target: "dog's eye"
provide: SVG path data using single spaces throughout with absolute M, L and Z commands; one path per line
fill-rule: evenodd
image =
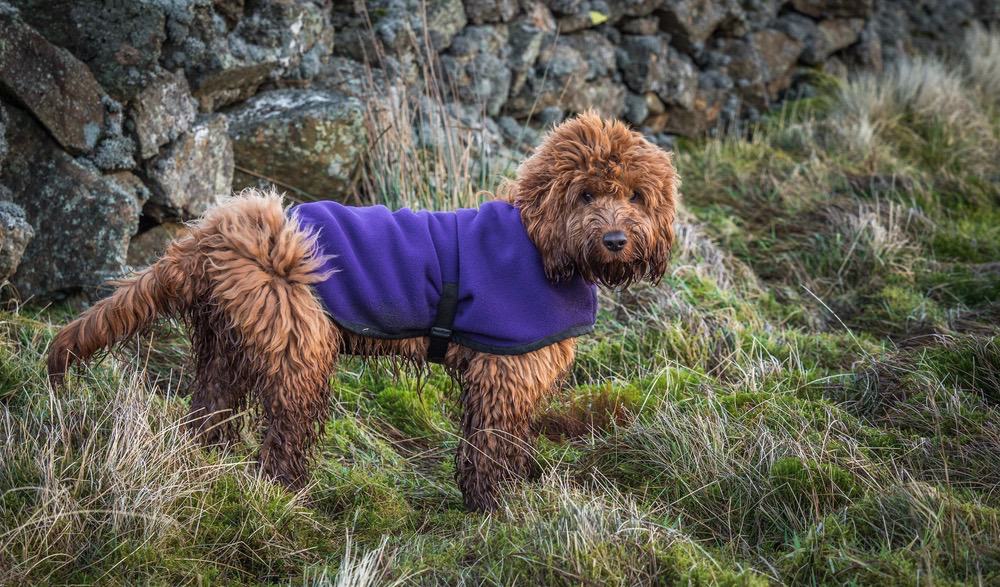
M 581 199 L 582 199 L 584 203 L 589 203 L 593 201 L 594 197 L 592 193 L 588 192 L 583 192 L 581 195 Z
M 641 192 L 637 191 L 634 191 L 630 199 L 631 203 L 638 203 L 642 201 L 642 196 Z

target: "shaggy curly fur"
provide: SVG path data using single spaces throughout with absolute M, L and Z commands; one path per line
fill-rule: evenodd
M 309 455 L 327 416 L 329 384 L 339 353 L 401 357 L 419 364 L 426 359 L 428 338 L 390 340 L 363 337 L 338 328 L 327 316 L 311 285 L 325 279 L 313 239 L 286 215 L 278 195 L 248 191 L 209 211 L 187 235 L 171 244 L 162 259 L 143 272 L 118 284 L 117 290 L 60 331 L 49 350 L 48 365 L 51 383 L 58 387 L 70 366 L 139 333 L 160 316 L 180 317 L 190 326 L 195 360 L 195 375 L 190 424 L 207 445 L 237 441 L 240 418 L 231 417 L 251 401 L 258 402 L 267 421 L 258 461 L 264 472 L 293 489 L 307 482 Z M 669 155 L 616 121 L 606 121 L 587 113 L 556 127 L 499 193 L 518 208 L 530 238 L 542 254 L 547 276 L 556 281 L 578 273 L 593 283 L 622 287 L 641 279 L 658 280 L 665 272 L 671 246 L 678 180 Z M 575 343 L 570 339 L 518 356 L 493 355 L 450 344 L 443 364 L 462 384 L 462 440 L 456 458 L 456 477 L 469 509 L 492 510 L 502 484 L 526 477 L 531 471 L 535 407 L 555 386 L 573 362 Z M 616 253 L 602 245 L 602 236 L 611 231 L 624 231 L 628 242 Z

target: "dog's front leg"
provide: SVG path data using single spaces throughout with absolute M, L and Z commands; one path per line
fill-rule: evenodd
M 463 406 L 462 437 L 456 457 L 456 477 L 466 505 L 470 510 L 487 511 L 496 508 L 500 489 L 504 484 L 524 479 L 535 465 L 535 436 L 531 429 L 537 406 L 567 370 L 573 359 L 575 345 L 571 339 L 522 355 L 496 355 L 480 353 L 472 357 L 462 375 L 463 387 L 462 398 Z

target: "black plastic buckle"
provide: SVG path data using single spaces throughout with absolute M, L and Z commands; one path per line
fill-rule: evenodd
M 451 329 L 435 326 L 430 329 L 430 336 L 433 338 L 442 338 L 450 340 L 452 333 Z
M 438 305 L 437 314 L 434 325 L 430 329 L 429 334 L 428 361 L 442 363 L 445 357 L 446 352 L 453 333 L 452 328 L 457 307 L 457 283 L 448 282 L 443 284 L 442 294 Z

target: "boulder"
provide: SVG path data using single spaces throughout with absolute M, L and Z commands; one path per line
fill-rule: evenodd
M 775 28 L 803 44 L 803 49 L 799 60 L 806 65 L 819 65 L 835 52 L 850 46 L 857 41 L 865 23 L 864 19 L 837 19 L 825 20 L 818 23 L 807 17 L 796 13 L 790 13 L 781 17 L 775 24 Z
M 193 99 L 184 72 L 179 70 L 173 73 L 162 72 L 154 78 L 144 90 L 137 95 L 132 104 L 128 119 L 137 137 L 140 159 L 147 159 L 157 154 L 161 146 L 176 139 L 191 128 L 197 114 L 197 102 Z
M 0 12 L 0 91 L 12 97 L 29 109 L 62 146 L 73 153 L 87 153 L 96 146 L 104 123 L 104 109 L 101 102 L 102 90 L 86 65 L 74 57 L 70 52 L 55 46 L 11 12 Z
M 23 209 L 9 200 L 11 195 L 8 189 L 0 185 L 0 284 L 6 282 L 16 271 L 26 247 L 34 236 L 34 230 L 27 220 Z
M 874 15 L 870 22 L 878 34 L 882 58 L 888 63 L 893 63 L 910 54 L 952 53 L 959 49 L 969 27 L 974 21 L 996 22 L 998 14 L 995 2 L 971 0 L 882 0 L 874 5 Z
M 660 28 L 670 35 L 672 42 L 678 47 L 687 52 L 697 52 L 699 48 L 712 34 L 737 8 L 732 0 L 673 0 L 664 4 L 660 12 Z
M 96 296 L 98 286 L 107 279 L 122 274 L 129 239 L 137 229 L 141 206 L 130 187 L 124 186 L 114 177 L 104 176 L 96 168 L 66 154 L 33 119 L 26 111 L 8 107 L 11 121 L 8 131 L 11 148 L 0 182 L 11 188 L 11 200 L 23 208 L 28 222 L 35 228 L 35 237 L 28 243 L 12 281 L 21 296 L 45 300 L 58 298 L 66 294 L 81 292 L 89 296 Z
M 228 132 L 226 116 L 214 115 L 196 123 L 188 132 L 184 133 L 147 164 L 147 175 L 152 194 L 144 211 L 149 216 L 158 221 L 168 218 L 189 219 L 198 217 L 232 191 L 234 168 L 234 150 Z
M 257 177 L 272 180 L 283 189 L 292 189 L 321 198 L 343 198 L 351 195 L 354 177 L 366 144 L 364 109 L 357 99 L 329 91 L 299 90 L 276 90 L 262 93 L 230 112 L 230 135 L 234 142 L 235 161 L 238 167 L 249 172 L 237 174 L 236 187 L 254 185 Z
M 449 47 L 452 40 L 468 22 L 462 0 L 368 0 L 364 2 L 346 2 L 332 11 L 332 23 L 337 32 L 336 54 L 364 62 L 376 62 L 381 55 L 400 57 L 417 52 L 424 53 L 427 45 L 436 53 Z
M 625 119 L 632 124 L 637 126 L 642 124 L 646 120 L 649 115 L 649 108 L 645 96 L 631 93 L 628 93 L 625 99 Z
M 168 222 L 156 225 L 149 229 L 134 236 L 129 243 L 127 258 L 127 264 L 136 269 L 144 268 L 156 262 L 164 253 L 171 242 L 184 235 L 188 230 L 184 224 Z
M 507 99 L 510 87 L 511 73 L 506 61 L 507 39 L 507 30 L 505 26 L 468 26 L 453 40 L 451 48 L 441 58 L 441 64 L 447 87 L 454 90 L 457 98 L 467 103 L 484 106 L 488 115 L 496 116 Z
M 742 32 L 756 30 L 769 26 L 778 14 L 783 5 L 786 4 L 786 0 L 739 0 L 739 9 L 730 12 L 738 22 L 731 25 L 722 25 L 732 33 L 738 28 L 746 29 Z
M 202 111 L 210 111 L 251 97 L 264 82 L 280 80 L 309 80 L 318 73 L 323 61 L 333 49 L 333 29 L 330 10 L 320 2 L 285 0 L 262 0 L 255 2 L 180 2 L 168 14 L 167 28 L 170 33 L 164 47 L 161 64 L 170 69 L 184 68 Z
M 166 3 L 156 0 L 110 1 L 103 0 L 12 0 L 13 5 L 19 6 L 22 17 L 50 41 L 66 49 L 87 65 L 103 88 L 116 99 L 124 102 L 130 100 L 154 77 L 166 35 Z
M 585 3 L 584 0 L 543 0 L 544 5 L 554 13 L 561 16 L 577 14 Z
M 8 146 L 6 138 L 6 132 L 7 118 L 6 111 L 0 102 L 0 173 L 3 169 L 3 163 L 8 151 Z
M 765 68 L 764 77 L 768 93 L 772 99 L 776 98 L 781 91 L 788 87 L 790 80 L 790 74 L 804 47 L 803 43 L 776 29 L 764 29 L 751 34 L 750 41 Z
M 520 118 L 528 116 L 531 112 L 545 107 L 562 105 L 568 91 L 578 91 L 584 83 L 589 71 L 588 63 L 577 49 L 573 47 L 562 37 L 542 47 L 534 67 L 517 78 L 511 87 L 511 95 L 504 108 L 513 116 Z
M 618 84 L 611 83 L 609 79 L 600 79 L 584 84 L 566 95 L 563 103 L 568 110 L 574 112 L 584 112 L 593 108 L 604 116 L 621 117 L 625 110 L 625 100 L 627 92 L 625 88 Z
M 515 80 L 512 86 L 514 93 L 518 92 L 526 77 L 527 73 L 535 66 L 543 45 L 547 39 L 554 38 L 556 25 L 551 13 L 544 6 L 537 4 L 532 10 L 510 23 L 508 36 L 510 48 L 509 55 L 509 65 L 515 73 Z
M 517 14 L 519 6 L 516 0 L 464 0 L 464 4 L 465 12 L 470 22 L 477 25 L 486 23 L 507 22 Z
M 426 8 L 426 29 L 432 48 L 436 51 L 442 51 L 450 46 L 455 36 L 465 27 L 468 22 L 462 0 L 426 0 L 421 6 Z M 418 19 L 416 26 L 419 31 L 421 23 Z
M 585 80 L 591 80 L 602 78 L 611 78 L 616 72 L 616 49 L 606 36 L 593 30 L 587 30 L 577 34 L 567 36 L 562 40 L 568 45 L 576 49 L 585 59 L 588 68 Z
M 633 92 L 640 93 L 655 92 L 665 104 L 674 104 L 687 108 L 691 107 L 697 87 L 697 71 L 689 59 L 669 46 L 667 37 L 663 35 L 649 36 L 624 35 L 618 54 L 618 64 L 625 82 Z
M 882 72 L 885 60 L 882 43 L 875 22 L 869 21 L 863 28 L 856 43 L 843 51 L 842 55 L 846 66 L 850 68 L 864 68 L 874 72 Z
M 790 83 L 793 68 L 806 43 L 776 29 L 765 29 L 756 32 L 742 39 L 717 39 L 715 50 L 725 57 L 720 63 L 725 63 L 724 70 L 733 81 L 737 93 L 742 99 L 755 108 L 767 108 Z
M 845 18 L 858 17 L 865 18 L 871 16 L 875 0 L 791 0 L 792 7 L 799 12 L 815 18 Z
M 623 33 L 635 35 L 656 35 L 659 31 L 659 18 L 652 16 L 640 17 L 628 19 L 618 23 L 617 28 Z
M 858 40 L 865 23 L 864 19 L 858 18 L 851 18 L 847 19 L 834 19 L 821 21 L 817 28 L 817 35 L 813 43 L 807 44 L 800 60 L 808 65 L 818 65 L 828 59 L 832 54 L 853 44 Z

